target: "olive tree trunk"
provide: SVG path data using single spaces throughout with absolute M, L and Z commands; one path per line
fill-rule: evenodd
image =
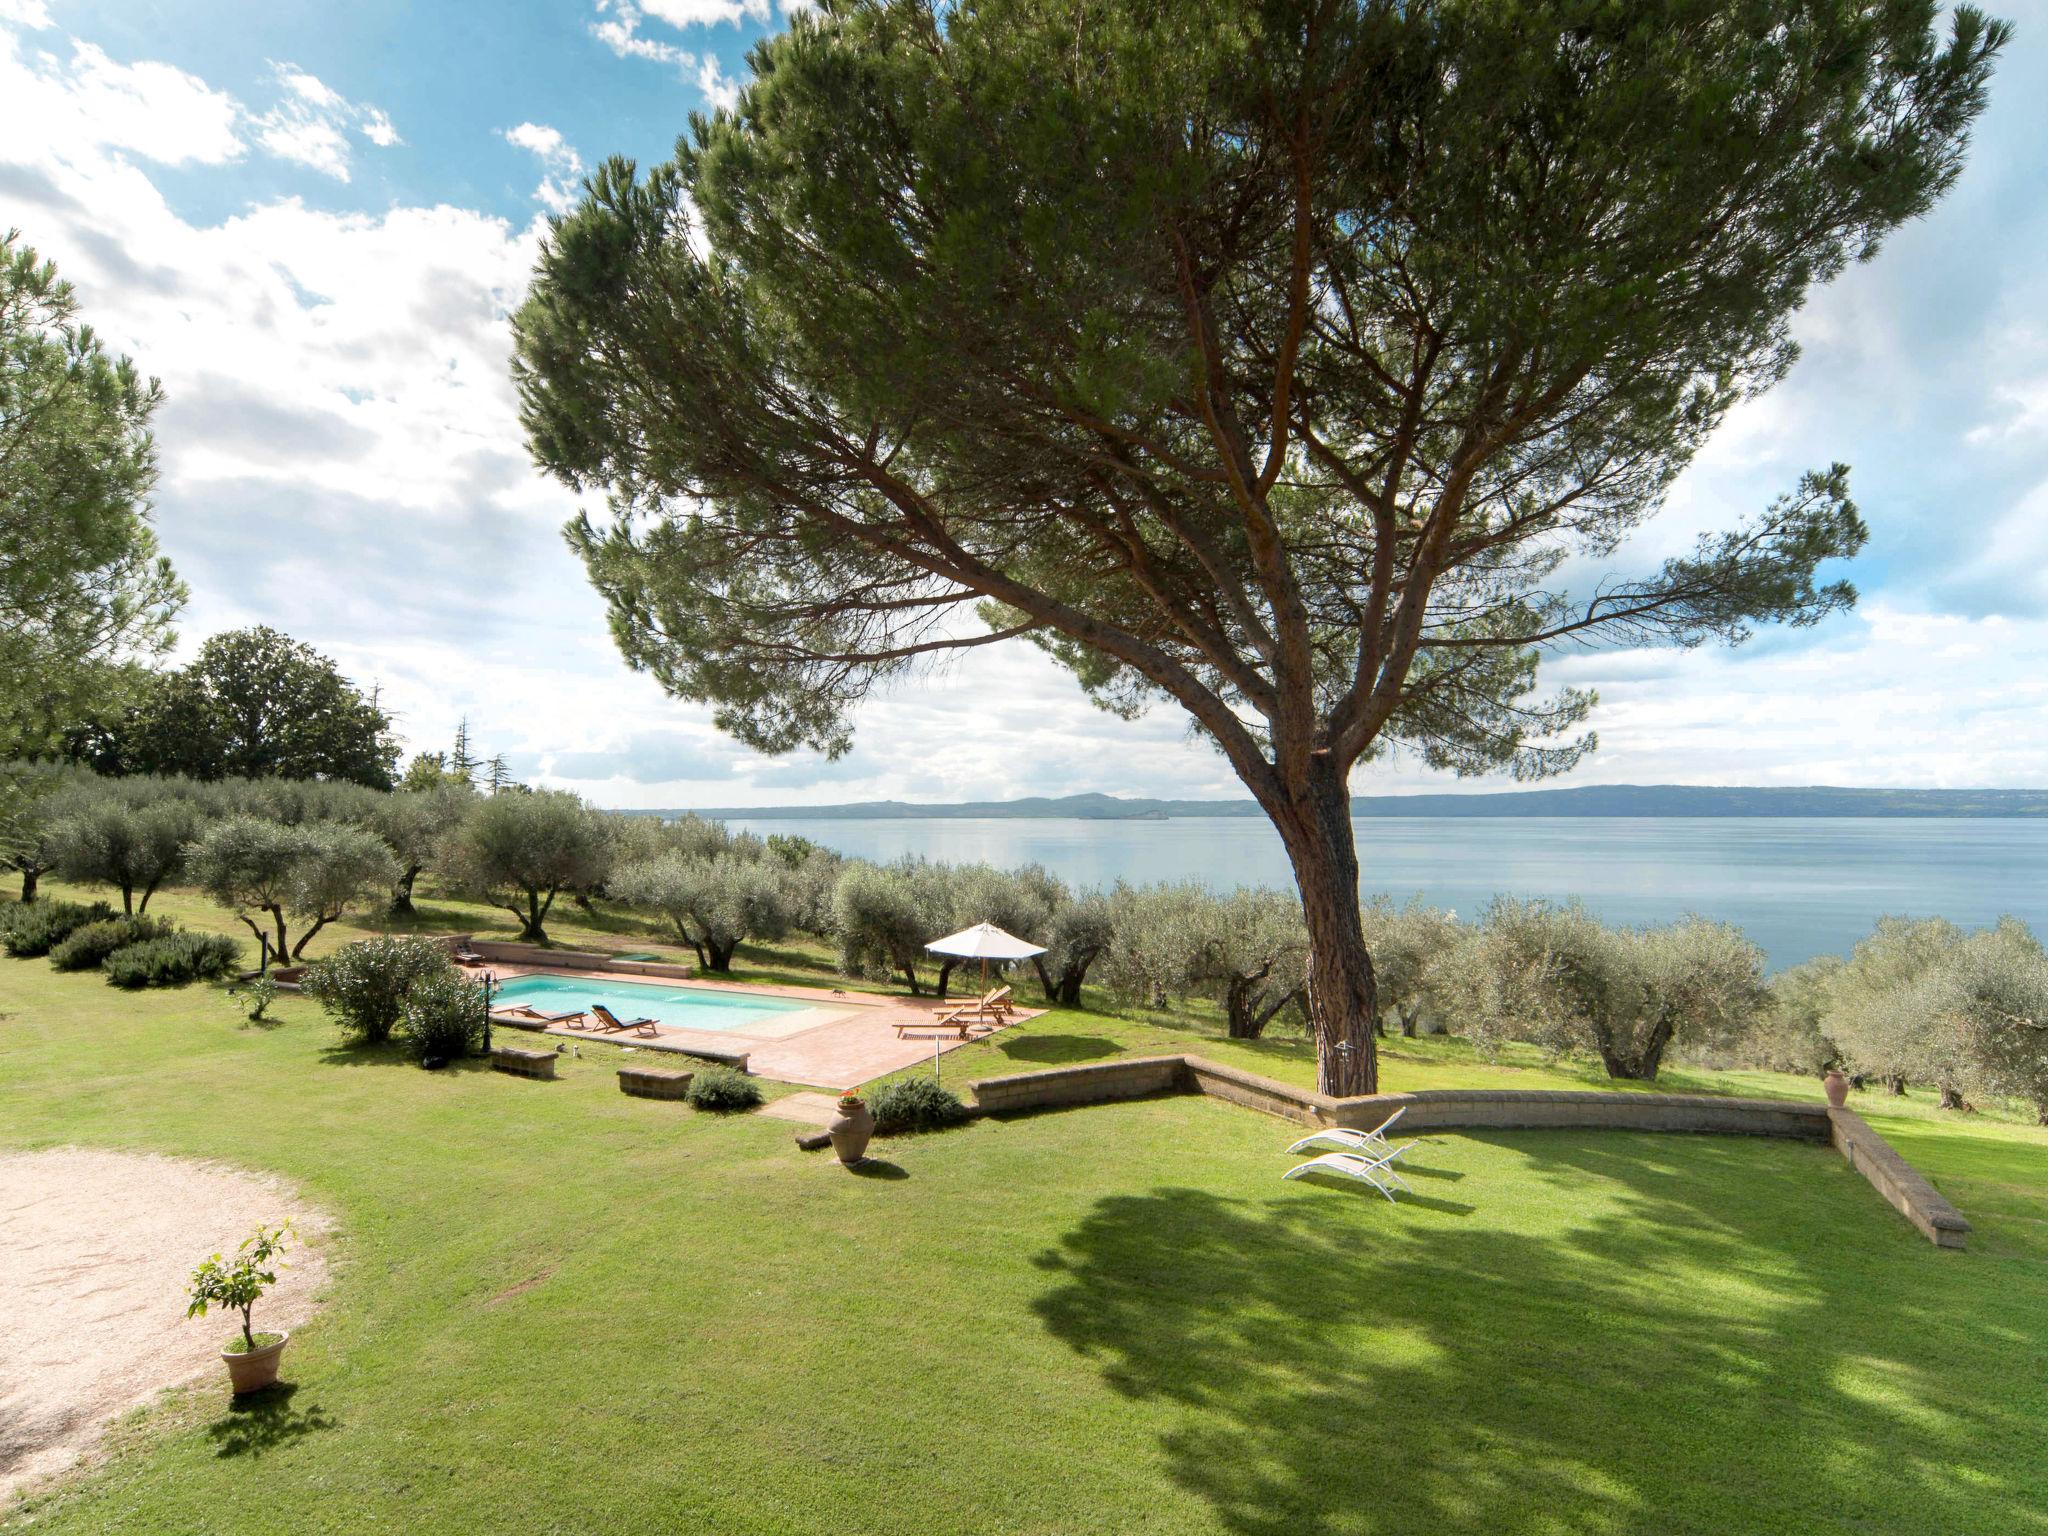
M 1318 1091 L 1335 1096 L 1369 1095 L 1378 1092 L 1374 1021 L 1378 1015 L 1374 968 L 1363 934 L 1358 868 L 1346 778 L 1328 768 L 1319 755 L 1303 782 L 1266 807 L 1287 851 L 1300 893 L 1310 946 L 1307 968 L 1307 1011 L 1318 1054 Z

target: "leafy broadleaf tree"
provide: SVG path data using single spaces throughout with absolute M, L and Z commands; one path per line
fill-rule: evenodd
M 132 674 L 112 663 L 159 655 L 172 638 L 168 625 L 186 595 L 158 548 L 149 515 L 157 468 L 149 424 L 162 392 L 127 359 L 108 352 L 91 328 L 79 320 L 76 294 L 54 269 L 10 231 L 0 238 L 0 758 L 50 749 L 75 716 Z M 0 811 L 8 799 L 36 786 L 14 779 L 0 784 Z
M 385 790 L 394 783 L 397 751 L 385 713 L 341 674 L 331 659 L 271 628 L 260 626 L 210 636 L 189 665 L 151 680 L 134 706 L 81 747 L 79 756 L 101 772 L 115 774 L 183 774 L 197 779 L 266 778 L 335 780 Z
M 1552 0 L 1177 5 L 829 0 L 753 51 L 754 82 L 647 176 L 614 159 L 548 239 L 515 331 L 524 423 L 536 461 L 575 488 L 607 491 L 615 519 L 570 527 L 626 658 L 759 750 L 847 749 L 852 711 L 878 682 L 940 654 L 1021 637 L 1041 645 L 1112 711 L 1174 703 L 1215 743 L 1284 839 L 1312 937 L 1309 993 L 1325 1091 L 1374 1089 L 1375 978 L 1362 931 L 1348 782 L 1357 762 L 1398 748 L 1454 772 L 1559 773 L 1588 749 L 1586 694 L 1535 695 L 1538 655 L 1554 645 L 1738 642 L 1760 623 L 1812 623 L 1854 597 L 1821 568 L 1865 541 L 1841 467 L 1822 468 L 1754 517 L 1653 568 L 1621 550 L 1734 402 L 1778 380 L 1794 357 L 1786 324 L 1808 292 L 1931 204 L 1954 177 L 2007 28 L 1961 6 L 1939 36 L 1933 2 L 1653 0 L 1601 8 Z

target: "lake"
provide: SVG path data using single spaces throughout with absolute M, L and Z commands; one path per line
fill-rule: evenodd
M 1939 915 L 1972 928 L 2011 912 L 2048 935 L 2048 819 L 1558 818 L 1374 818 L 1356 822 L 1364 891 L 1425 900 L 1475 918 L 1496 894 L 1579 900 L 1605 921 L 1630 924 L 1665 922 L 1692 912 L 1741 926 L 1779 968 L 1825 952 L 1845 953 L 1881 914 Z M 1190 879 L 1221 891 L 1246 884 L 1289 885 L 1292 879 L 1278 837 L 1262 818 L 1188 818 L 1163 821 L 977 819 L 873 820 L 733 819 L 734 828 L 801 835 L 846 854 L 885 862 L 910 853 L 948 862 L 1039 863 L 1075 887 Z

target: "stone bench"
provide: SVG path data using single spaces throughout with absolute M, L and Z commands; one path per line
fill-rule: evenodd
M 695 1073 L 684 1070 L 669 1070 L 645 1067 L 625 1067 L 617 1070 L 618 1086 L 626 1095 L 661 1100 L 682 1100 L 685 1096 Z
M 536 1079 L 555 1080 L 557 1055 L 553 1051 L 534 1050 L 504 1045 L 494 1045 L 491 1050 L 491 1067 L 495 1070 Z

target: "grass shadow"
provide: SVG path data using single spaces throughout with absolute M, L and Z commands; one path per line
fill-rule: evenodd
M 1049 1284 L 1033 1305 L 1043 1325 L 1162 1428 L 1147 1455 L 1237 1536 L 1387 1530 L 1668 1532 L 1920 1529 L 1993 1532 L 2037 1528 L 2044 1482 L 2039 1464 L 2017 1453 L 2027 1408 L 1968 1391 L 1955 1352 L 1993 1348 L 1982 1337 L 2039 1304 L 2010 1301 L 1948 1264 L 1919 1285 L 1883 1284 L 1915 1237 L 1860 1188 L 1838 1183 L 1817 1199 L 1811 1181 L 1834 1177 L 1819 1159 L 1777 1178 L 1765 1162 L 1809 1149 L 1603 1133 L 1543 1136 L 1535 1195 L 1560 1216 L 1521 1230 L 1507 1211 L 1468 1223 L 1474 1205 L 1405 1194 L 1393 1205 L 1368 1188 L 1236 1198 L 1179 1186 L 1102 1197 L 1038 1262 Z M 1367 1447 L 1346 1428 L 1363 1422 L 1408 1427 Z M 1511 1159 L 1529 1157 L 1534 1136 L 1500 1143 Z
M 1126 1048 L 1118 1042 L 1097 1036 L 1041 1033 L 999 1036 L 994 1043 L 997 1050 L 1007 1058 L 1018 1061 L 1053 1064 L 1105 1059 L 1126 1053 Z
M 214 1445 L 216 1458 L 258 1457 L 315 1433 L 340 1427 L 340 1421 L 316 1404 L 300 1409 L 292 1402 L 299 1389 L 295 1384 L 282 1382 L 264 1390 L 232 1398 L 227 1415 L 207 1427 L 206 1433 Z
M 858 1177 L 884 1181 L 897 1181 L 909 1179 L 909 1173 L 899 1165 L 879 1158 L 865 1158 L 858 1163 L 848 1166 L 847 1171 Z

